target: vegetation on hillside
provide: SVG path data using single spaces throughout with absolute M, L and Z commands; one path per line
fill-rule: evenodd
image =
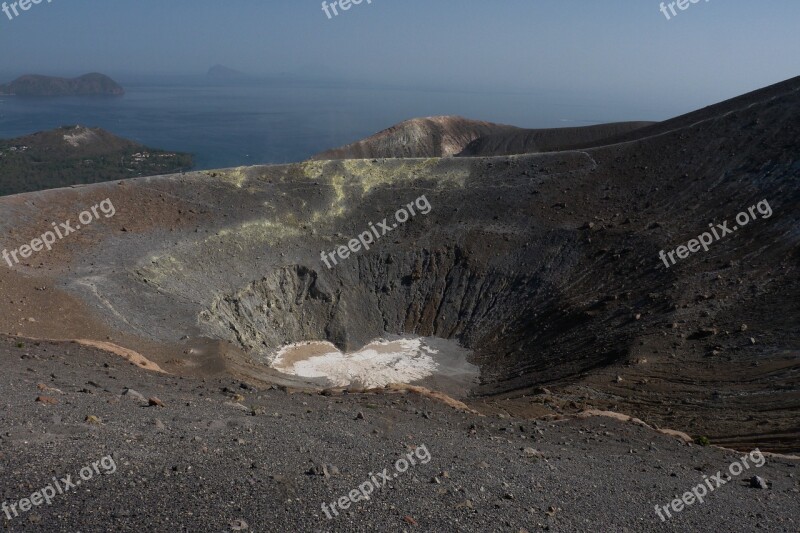
M 192 156 L 188 154 L 155 150 L 116 136 L 104 130 L 71 126 L 14 139 L 0 140 L 0 196 L 68 186 L 118 180 L 141 176 L 167 174 L 190 169 L 193 165 Z

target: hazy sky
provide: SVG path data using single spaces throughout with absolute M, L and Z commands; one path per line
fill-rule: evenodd
M 590 94 L 598 98 L 630 99 L 638 103 L 687 110 L 714 102 L 800 74 L 800 0 L 701 0 L 668 21 L 659 10 L 659 2 L 652 0 L 375 0 L 364 2 L 329 20 L 317 0 L 56 0 L 44 0 L 12 20 L 0 12 L 0 73 L 5 77 L 28 73 L 74 75 L 97 70 L 117 77 L 138 73 L 204 73 L 217 62 L 247 72 L 263 74 L 300 70 L 333 73 L 358 81 L 486 91 L 540 90 Z

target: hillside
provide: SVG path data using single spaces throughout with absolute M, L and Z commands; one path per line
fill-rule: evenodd
M 580 146 L 602 144 L 608 139 L 624 134 L 636 132 L 655 123 L 649 122 L 622 122 L 580 127 L 541 129 L 523 129 L 516 131 L 491 133 L 480 137 L 471 142 L 457 155 L 463 157 L 513 155 L 518 154 L 547 152 L 564 150 Z
M 24 75 L 7 84 L 0 85 L 0 95 L 34 96 L 119 96 L 125 93 L 124 89 L 109 77 L 98 73 L 92 73 L 71 79 L 38 75 Z
M 13 139 L 0 140 L 0 196 L 81 184 L 104 182 L 141 176 L 162 174 L 191 169 L 193 159 L 187 154 L 154 150 L 134 142 L 116 136 L 102 129 L 70 126 Z
M 521 154 L 563 150 L 577 145 L 598 143 L 607 138 L 621 135 L 655 124 L 651 122 L 623 122 L 571 128 L 529 129 L 467 119 L 455 116 L 436 116 L 405 121 L 355 143 L 323 152 L 312 157 L 311 160 L 370 159 L 414 157 L 485 156 Z
M 501 132 L 517 132 L 519 128 L 451 116 L 438 116 L 413 119 L 400 123 L 367 138 L 352 144 L 323 152 L 314 156 L 312 160 L 357 159 L 417 157 L 443 157 L 456 155 L 468 144 L 481 136 Z

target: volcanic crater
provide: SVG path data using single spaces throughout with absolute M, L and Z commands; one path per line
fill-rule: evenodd
M 74 219 L 82 209 L 108 197 L 116 207 L 115 217 L 99 221 L 0 276 L 3 332 L 37 338 L 93 339 L 137 351 L 171 374 L 204 375 L 233 374 L 255 382 L 319 389 L 332 385 L 318 378 L 287 374 L 270 367 L 280 350 L 297 343 L 328 342 L 341 352 L 354 353 L 374 342 L 429 341 L 441 368 L 430 387 L 447 391 L 478 410 L 528 416 L 575 413 L 590 407 L 620 411 L 729 446 L 757 445 L 776 451 L 798 451 L 800 392 L 798 346 L 798 174 L 800 170 L 800 79 L 796 79 L 663 123 L 610 128 L 607 136 L 565 138 L 563 150 L 550 140 L 546 152 L 433 158 L 394 153 L 383 135 L 380 154 L 360 147 L 371 159 L 343 159 L 176 174 L 4 197 L 0 225 L 9 242 L 29 243 L 56 221 Z M 667 269 L 657 255 L 766 198 L 775 213 Z M 414 216 L 364 249 L 328 269 L 319 253 L 342 245 L 422 195 L 430 202 L 431 212 Z M 478 143 L 507 151 L 531 146 L 514 130 L 515 141 Z M 458 135 L 466 150 L 474 135 Z

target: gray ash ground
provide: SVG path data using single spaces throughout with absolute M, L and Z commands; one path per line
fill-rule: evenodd
M 797 461 L 769 457 L 761 469 L 752 468 L 663 524 L 654 510 L 736 461 L 742 453 L 687 444 L 643 427 L 606 418 L 537 421 L 466 413 L 417 395 L 381 394 L 348 394 L 333 396 L 275 388 L 260 390 L 230 379 L 181 378 L 144 371 L 113 355 L 70 343 L 28 342 L 6 337 L 0 339 L 0 356 L 4 363 L 0 386 L 0 499 L 11 504 L 48 484 L 54 476 L 76 475 L 81 468 L 111 454 L 118 467 L 115 473 L 96 477 L 73 491 L 10 521 L 0 514 L 0 529 L 7 531 L 238 531 L 295 531 L 773 531 L 796 532 L 800 527 L 800 471 Z M 424 444 L 432 460 L 412 467 L 388 485 L 332 520 L 325 517 L 320 504 L 334 501 L 385 468 L 394 471 L 393 463 L 402 455 Z M 165 406 L 150 406 L 121 393 L 128 388 L 161 400 Z M 756 474 L 767 480 L 768 489 L 750 488 L 748 479 Z M 56 399 L 57 405 L 35 402 L 40 395 Z M 100 425 L 85 421 L 91 416 L 100 418 Z

